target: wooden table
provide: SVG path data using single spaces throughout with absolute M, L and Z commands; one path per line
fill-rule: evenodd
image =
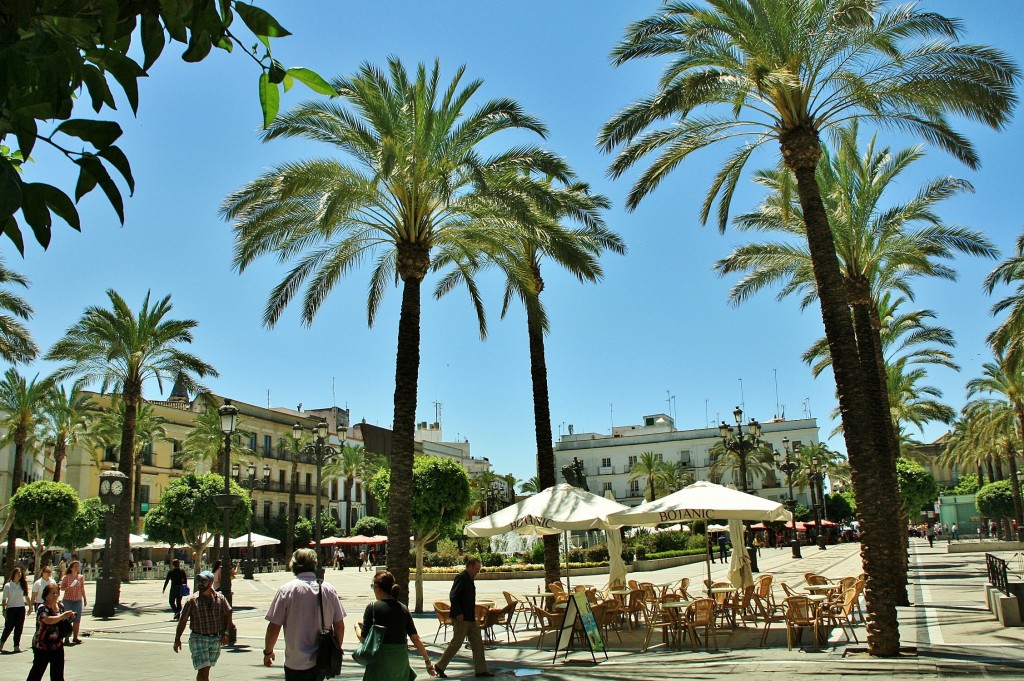
M 692 600 L 672 600 L 674 601 L 661 602 L 660 607 L 664 610 L 679 610 L 680 612 L 676 613 L 676 619 L 677 627 L 674 638 L 681 650 L 682 646 L 682 624 L 686 609 L 695 601 Z

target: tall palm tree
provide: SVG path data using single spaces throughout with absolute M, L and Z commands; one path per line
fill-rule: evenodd
M 281 165 L 226 198 L 222 215 L 235 222 L 235 265 L 241 272 L 264 254 L 297 263 L 271 293 L 264 314 L 264 324 L 272 327 L 305 284 L 301 320 L 308 326 L 337 282 L 370 257 L 373 262 L 367 308 L 368 323 L 372 326 L 388 284 L 401 284 L 402 299 L 397 338 L 390 493 L 396 498 L 411 498 L 420 344 L 421 286 L 439 254 L 476 252 L 492 240 L 493 227 L 530 212 L 518 192 L 503 192 L 505 182 L 521 173 L 547 173 L 563 183 L 571 178 L 563 161 L 549 152 L 534 146 L 494 147 L 493 135 L 514 129 L 545 136 L 542 122 L 524 113 L 514 100 L 503 98 L 487 101 L 471 111 L 468 104 L 483 84 L 478 80 L 463 85 L 464 66 L 443 86 L 438 62 L 430 69 L 421 63 L 412 75 L 398 59 L 391 58 L 386 71 L 365 63 L 354 76 L 334 79 L 339 100 L 305 102 L 277 119 L 264 134 L 264 141 L 292 137 L 326 142 L 345 158 L 316 159 Z M 409 505 L 393 505 L 388 513 L 389 567 L 408 595 L 411 516 Z
M 535 494 L 545 489 L 541 484 L 538 476 L 533 476 L 519 483 L 519 490 L 522 494 L 529 495 Z
M 633 23 L 612 55 L 616 64 L 647 57 L 674 57 L 665 68 L 657 92 L 626 107 L 604 125 L 598 141 L 607 152 L 622 147 L 609 172 L 617 178 L 652 153 L 658 156 L 634 183 L 626 203 L 631 210 L 691 154 L 719 142 L 734 144 L 747 139 L 726 161 L 713 180 L 702 207 L 701 218 L 706 221 L 718 200 L 718 228 L 726 228 L 731 199 L 749 157 L 765 143 L 778 143 L 783 161 L 795 175 L 825 330 L 830 346 L 858 508 L 865 529 L 862 550 L 867 575 L 868 647 L 872 655 L 891 656 L 899 652 L 899 634 L 896 607 L 901 581 L 891 570 L 901 543 L 896 519 L 896 455 L 889 415 L 880 405 L 884 398 L 879 376 L 862 365 L 827 214 L 815 176 L 821 153 L 821 135 L 857 117 L 918 135 L 974 168 L 979 162 L 972 144 L 950 126 L 946 114 L 954 113 L 999 129 L 1011 119 L 1019 70 L 1007 56 L 989 47 L 959 44 L 960 22 L 907 5 L 885 10 L 877 0 L 713 0 L 707 5 L 669 0 L 653 17 Z M 664 120 L 669 127 L 649 130 Z M 887 452 L 880 466 L 877 452 Z
M 52 388 L 53 377 L 39 378 L 38 374 L 29 381 L 13 368 L 8 368 L 0 381 L 0 430 L 4 431 L 0 439 L 0 446 L 14 445 L 14 459 L 11 481 L 11 498 L 16 493 L 23 481 L 25 471 L 24 458 L 27 443 L 32 437 L 41 416 L 45 397 Z M 17 534 L 13 521 L 13 510 L 9 510 L 6 521 L 8 546 L 5 552 L 4 572 L 9 575 L 13 569 L 17 553 L 15 546 Z
M 30 320 L 34 312 L 27 301 L 9 290 L 9 285 L 13 284 L 26 288 L 30 285 L 26 277 L 7 268 L 4 259 L 0 256 L 0 357 L 10 363 L 30 362 L 37 356 L 39 349 L 32 338 L 30 332 L 23 322 Z
M 994 331 L 990 333 L 987 339 L 996 354 L 1005 355 L 1007 360 L 1017 364 L 1024 356 L 1024 232 L 1016 239 L 1014 252 L 1003 261 L 986 277 L 985 286 L 990 295 L 999 284 L 1015 285 L 1015 292 L 1003 298 L 993 305 L 992 314 L 994 315 L 1009 311 L 1007 316 Z
M 68 392 L 63 385 L 54 385 L 44 400 L 41 424 L 41 438 L 46 445 L 51 447 L 54 461 L 53 482 L 61 482 L 63 464 L 69 450 L 73 448 L 86 437 L 98 406 L 76 383 Z
M 135 439 L 133 481 L 131 488 L 132 510 L 132 527 L 137 533 L 142 530 L 140 496 L 143 461 L 143 453 L 157 441 L 165 439 L 167 434 L 164 426 L 168 423 L 167 419 L 157 415 L 150 403 L 142 402 L 136 410 L 135 419 Z M 114 446 L 120 439 L 126 417 L 126 407 L 123 401 L 114 396 L 109 407 L 98 412 L 89 432 L 89 438 L 102 449 Z
M 119 448 L 118 469 L 131 479 L 134 470 L 136 417 L 143 400 L 143 388 L 146 380 L 154 379 L 161 390 L 165 379 L 178 378 L 184 388 L 196 393 L 202 389 L 195 379 L 218 374 L 215 369 L 194 355 L 183 351 L 180 346 L 192 343 L 196 321 L 168 319 L 172 307 L 169 295 L 151 304 L 148 291 L 139 312 L 134 312 L 117 292 L 108 289 L 110 309 L 91 305 L 54 345 L 45 359 L 63 363 L 56 373 L 58 381 L 77 376 L 83 385 L 98 381 L 101 394 L 109 390 L 118 393 L 126 408 Z M 116 506 L 111 519 L 111 563 L 119 580 L 127 579 L 129 540 L 132 511 L 131 495 L 125 495 Z
M 893 187 L 912 164 L 924 157 L 921 145 L 895 151 L 888 148 L 877 149 L 874 136 L 862 150 L 857 123 L 835 130 L 836 148 L 833 154 L 824 151 L 815 176 L 834 237 L 844 288 L 854 324 L 860 361 L 881 387 L 879 407 L 893 419 L 896 405 L 890 403 L 890 394 L 897 394 L 887 380 L 894 369 L 886 357 L 886 346 L 882 334 L 893 292 L 911 301 L 915 295 L 910 282 L 919 275 L 955 279 L 956 271 L 941 263 L 959 252 L 992 257 L 998 252 L 981 232 L 946 224 L 936 212 L 938 203 L 972 187 L 964 181 L 946 176 L 926 183 L 912 200 L 894 205 L 885 205 Z M 805 308 L 818 297 L 811 254 L 807 248 L 774 243 L 744 245 L 716 265 L 721 273 L 747 269 L 748 274 L 733 290 L 731 298 L 735 303 L 772 281 L 784 282 L 780 296 L 800 291 Z M 738 217 L 736 223 L 741 229 L 804 235 L 806 229 L 793 173 L 784 165 L 775 170 L 758 173 L 757 180 L 772 191 L 756 211 Z M 883 434 L 891 451 L 899 452 L 904 434 L 895 420 Z M 815 344 L 820 366 L 833 364 L 826 339 Z M 904 573 L 897 571 L 899 605 L 909 604 Z M 918 369 L 893 376 L 921 375 Z M 910 549 L 901 532 L 900 541 Z
M 665 483 L 670 473 L 669 466 L 662 459 L 661 455 L 651 451 L 640 453 L 638 458 L 629 471 L 629 482 L 641 478 L 645 479 L 646 492 L 645 497 L 648 502 L 657 498 L 657 488 Z
M 663 496 L 674 492 L 693 483 L 694 479 L 689 467 L 680 460 L 670 464 L 666 461 L 666 470 L 660 486 L 656 485 L 659 496 Z
M 969 398 L 986 394 L 1003 400 L 1016 419 L 1015 437 L 1008 442 L 1009 446 L 1005 447 L 1006 458 L 1009 469 L 1008 475 L 1013 495 L 1016 520 L 1019 527 L 1024 527 L 1024 503 L 1017 474 L 1018 468 L 1015 449 L 1020 446 L 1020 433 L 1024 433 L 1024 356 L 1016 362 L 1011 362 L 1007 357 L 997 355 L 994 362 L 988 362 L 982 365 L 982 375 L 967 382 L 967 394 Z
M 544 203 L 535 204 L 529 220 L 522 222 L 511 234 L 507 229 L 495 237 L 499 248 L 488 249 L 488 258 L 480 259 L 474 254 L 464 255 L 456 267 L 438 283 L 438 296 L 448 293 L 458 282 L 464 282 L 475 300 L 474 276 L 480 268 L 496 265 L 506 277 L 502 316 L 506 315 L 513 301 L 517 299 L 525 306 L 534 410 L 538 476 L 542 490 L 557 483 L 552 434 L 544 336 L 549 330 L 549 319 L 540 297 L 545 285 L 540 268 L 545 260 L 554 262 L 581 281 L 597 282 L 604 276 L 598 259 L 605 248 L 619 254 L 625 253 L 625 245 L 619 236 L 606 228 L 600 212 L 611 207 L 607 197 L 591 193 L 588 185 L 579 182 L 559 188 L 548 178 L 517 177 L 527 203 L 538 194 Z M 556 534 L 543 537 L 546 584 L 560 580 L 559 538 Z M 568 222 L 575 223 L 573 227 L 563 226 Z
M 223 459 L 225 436 L 221 424 L 221 419 L 212 395 L 206 393 L 204 401 L 204 410 L 195 417 L 191 427 L 184 440 L 177 460 L 185 469 L 194 470 L 201 464 L 206 466 L 209 471 L 223 475 Z M 236 423 L 236 429 L 231 435 L 231 455 L 232 463 L 246 464 L 250 459 L 259 457 L 258 453 L 249 448 L 249 432 L 245 430 L 245 417 L 239 416 Z
M 303 451 L 312 441 L 314 433 L 303 431 L 301 438 L 297 438 L 293 436 L 280 438 L 277 446 L 282 449 L 287 460 L 291 462 L 291 467 L 288 482 L 288 499 L 287 532 L 285 544 L 285 556 L 291 556 L 294 546 L 294 536 L 298 513 L 297 494 L 299 479 L 299 465 Z
M 344 493 L 346 504 L 346 513 L 344 526 L 346 534 L 350 534 L 352 523 L 352 500 L 354 484 L 357 478 L 364 480 L 369 479 L 372 466 L 371 459 L 361 445 L 346 445 L 341 448 L 340 456 L 323 467 L 323 479 L 328 480 L 338 478 L 344 479 Z

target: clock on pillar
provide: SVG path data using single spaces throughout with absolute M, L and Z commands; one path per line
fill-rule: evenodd
M 116 577 L 112 576 L 110 562 L 110 519 L 113 508 L 121 500 L 128 477 L 123 473 L 117 470 L 108 470 L 100 474 L 99 494 L 101 503 L 104 507 L 105 523 L 105 547 L 101 575 L 96 581 L 96 594 L 92 613 L 94 617 L 106 618 L 114 616 L 120 583 Z

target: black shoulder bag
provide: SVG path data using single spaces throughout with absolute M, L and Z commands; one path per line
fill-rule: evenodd
M 318 644 L 316 660 L 316 669 L 321 678 L 330 678 L 340 675 L 342 663 L 342 650 L 338 643 L 333 630 L 333 622 L 330 627 L 325 626 L 322 599 L 322 582 L 318 580 L 318 591 L 317 595 L 320 614 L 320 634 Z

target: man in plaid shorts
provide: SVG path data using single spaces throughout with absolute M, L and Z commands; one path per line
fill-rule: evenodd
M 177 628 L 173 647 L 175 654 L 182 648 L 181 637 L 187 622 L 191 622 L 189 644 L 193 665 L 197 672 L 196 681 L 209 681 L 210 668 L 215 665 L 219 657 L 221 646 L 228 643 L 228 632 L 231 627 L 231 608 L 224 596 L 213 589 L 214 575 L 209 571 L 204 571 L 196 575 L 196 592 L 183 606 Z

